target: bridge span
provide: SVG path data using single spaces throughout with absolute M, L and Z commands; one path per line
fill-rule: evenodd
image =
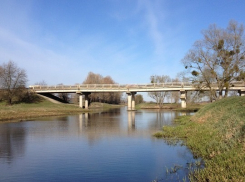
M 125 92 L 128 96 L 128 110 L 135 110 L 135 95 L 138 92 L 161 92 L 172 91 L 170 92 L 176 91 L 180 92 L 181 105 L 182 109 L 186 107 L 186 99 L 187 91 L 197 91 L 201 89 L 190 82 L 168 82 L 166 83 L 161 83 L 139 84 L 90 84 L 68 85 L 58 85 L 54 86 L 40 85 L 33 85 L 28 87 L 36 93 L 44 94 L 42 93 L 74 93 L 79 94 L 79 106 L 83 108 L 83 95 L 85 95 L 85 108 L 88 109 L 88 98 L 91 93 L 112 92 Z M 232 91 L 238 91 L 241 96 L 245 96 L 245 82 L 241 81 L 232 82 L 230 89 Z M 218 90 L 217 84 L 212 84 L 212 90 Z M 206 91 L 210 90 L 210 88 L 202 87 L 202 90 Z

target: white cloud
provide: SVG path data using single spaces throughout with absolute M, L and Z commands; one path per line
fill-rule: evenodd
M 158 9 L 158 1 L 142 0 L 138 0 L 138 3 L 139 9 L 143 11 L 144 13 L 144 17 L 146 24 L 145 26 L 147 27 L 152 40 L 154 44 L 155 49 L 155 53 L 158 55 L 162 55 L 163 54 L 164 46 L 164 36 L 161 30 L 160 29 L 160 25 L 163 24 L 163 17 L 162 13 L 158 13 L 160 12 Z

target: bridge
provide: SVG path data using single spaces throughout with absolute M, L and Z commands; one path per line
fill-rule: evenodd
M 29 86 L 29 90 L 30 89 L 39 94 L 56 93 L 74 93 L 79 94 L 79 106 L 83 108 L 83 95 L 85 95 L 85 108 L 88 109 L 88 98 L 91 93 L 114 92 L 125 92 L 128 96 L 128 110 L 135 110 L 135 95 L 138 92 L 171 92 L 176 91 L 180 92 L 181 107 L 186 109 L 186 99 L 187 91 L 196 91 L 200 90 L 198 87 L 190 82 L 167 82 L 165 83 L 161 83 L 139 84 L 90 84 L 68 85 L 59 85 L 53 86 L 39 85 L 35 85 Z M 230 91 L 237 91 L 241 96 L 245 96 L 245 82 L 241 81 L 231 83 Z M 212 90 L 218 90 L 217 84 L 212 84 Z M 207 91 L 210 89 L 203 86 L 201 90 Z M 225 88 L 222 89 L 225 90 Z

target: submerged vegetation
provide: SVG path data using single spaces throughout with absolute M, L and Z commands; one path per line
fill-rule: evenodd
M 156 133 L 155 137 L 160 137 L 176 139 L 181 139 L 193 152 L 194 156 L 203 158 L 206 168 L 194 170 L 189 177 L 191 181 L 244 181 L 245 171 L 245 108 L 245 97 L 230 97 L 207 105 L 202 108 L 193 116 L 183 116 L 176 119 L 177 126 L 172 126 L 164 127 L 163 132 Z

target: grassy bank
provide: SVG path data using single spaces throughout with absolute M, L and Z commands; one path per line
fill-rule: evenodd
M 71 114 L 84 112 L 84 110 L 82 110 L 77 106 L 69 104 L 56 104 L 49 102 L 51 101 L 44 100 L 38 103 L 33 103 L 29 104 L 25 103 L 16 104 L 9 106 L 5 106 L 7 105 L 3 102 L 0 103 L 0 123 L 1 121 L 14 120 L 22 120 L 40 117 L 46 116 L 65 115 Z
M 245 181 L 245 102 L 245 97 L 230 97 L 207 105 L 200 109 L 194 116 L 188 117 L 187 116 L 178 118 L 176 121 L 179 125 L 172 127 L 164 127 L 163 132 L 157 133 L 155 136 L 169 138 L 182 139 L 187 146 L 192 150 L 195 156 L 202 157 L 205 163 L 205 168 L 201 170 L 196 170 L 190 176 L 191 181 Z
M 136 109 L 168 109 L 182 111 L 196 111 L 198 110 L 205 105 L 207 104 L 205 103 L 189 103 L 187 104 L 187 108 L 181 108 L 181 107 L 180 103 L 164 103 L 161 108 L 155 103 L 142 103 L 137 105 L 136 104 Z
M 108 109 L 116 107 L 122 107 L 118 105 L 114 105 L 103 103 L 91 103 L 89 107 L 89 110 L 82 109 L 77 106 L 78 105 L 68 104 L 56 104 L 44 99 L 41 99 L 41 101 L 37 103 L 31 103 L 29 104 L 25 103 L 15 104 L 10 106 L 6 106 L 5 102 L 0 102 L 0 122 L 3 122 L 13 120 L 19 121 L 34 118 L 49 116 L 67 115 L 72 114 L 87 112 L 93 112 L 95 108 L 96 109 Z

